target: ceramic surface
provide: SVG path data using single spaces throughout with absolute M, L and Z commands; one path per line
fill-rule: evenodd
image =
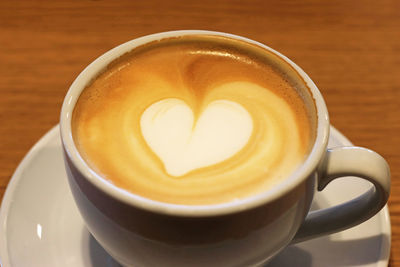
M 58 126 L 56 126 L 39 141 L 25 157 L 12 177 L 3 200 L 0 212 L 0 262 L 2 267 L 37 266 L 45 267 L 50 266 L 102 267 L 109 266 L 119 266 L 101 247 L 89 233 L 86 229 L 74 202 L 68 186 L 63 160 Z M 390 249 L 390 221 L 387 206 L 382 211 L 366 222 L 350 229 L 336 234 L 326 236 L 288 247 L 270 262 L 268 266 L 372 266 L 387 266 Z M 317 193 L 311 209 L 318 209 L 334 205 L 349 200 L 353 196 L 367 191 L 371 186 L 368 182 L 357 178 L 334 180 L 324 191 Z M 328 147 L 351 145 L 349 141 L 335 129 L 331 127 L 331 136 Z

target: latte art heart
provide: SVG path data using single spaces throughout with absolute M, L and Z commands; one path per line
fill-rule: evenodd
M 168 98 L 155 103 L 145 110 L 140 120 L 142 134 L 147 143 L 152 150 L 160 159 L 163 163 L 168 174 L 172 176 L 181 176 L 191 171 L 196 169 L 213 165 L 228 159 L 234 155 L 244 147 L 248 141 L 252 133 L 253 127 L 253 122 L 251 117 L 247 110 L 239 104 L 228 100 L 218 100 L 210 103 L 196 120 L 192 110 L 184 101 L 174 98 Z

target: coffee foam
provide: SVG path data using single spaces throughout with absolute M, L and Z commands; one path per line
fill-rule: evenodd
M 249 51 L 249 46 L 229 39 L 210 36 L 165 40 L 140 47 L 117 60 L 82 92 L 74 111 L 72 123 L 74 140 L 81 154 L 90 167 L 118 186 L 136 194 L 160 201 L 179 204 L 207 204 L 231 201 L 264 191 L 289 176 L 304 159 L 308 152 L 313 138 L 313 120 L 309 107 L 303 103 L 313 102 L 295 89 L 298 84 L 303 84 L 300 79 L 294 81 L 282 74 L 281 64 L 263 56 L 267 51 Z M 218 114 L 227 118 L 225 126 L 219 121 Z M 165 118 L 171 121 L 171 125 L 165 124 Z M 210 130 L 213 123 L 218 125 Z M 212 131 L 223 132 L 217 134 Z

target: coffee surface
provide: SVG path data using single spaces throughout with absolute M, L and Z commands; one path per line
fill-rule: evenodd
M 275 55 L 258 46 L 224 37 L 196 35 L 159 40 L 136 48 L 113 62 L 86 87 L 79 98 L 73 113 L 72 130 L 74 141 L 82 157 L 88 165 L 105 179 L 130 192 L 150 199 L 169 203 L 195 205 L 229 202 L 265 191 L 289 176 L 305 159 L 309 152 L 315 135 L 315 122 L 313 101 L 302 79 L 290 66 Z

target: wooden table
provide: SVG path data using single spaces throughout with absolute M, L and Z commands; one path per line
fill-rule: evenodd
M 305 70 L 318 86 L 325 98 L 330 112 L 331 122 L 355 144 L 376 150 L 388 160 L 392 171 L 392 191 L 389 203 L 392 227 L 392 244 L 390 266 L 400 266 L 400 64 L 400 1 L 248 1 L 214 0 L 192 1 L 164 0 L 138 1 L 22 1 L 2 0 L 0 4 L 0 200 L 16 167 L 24 155 L 35 142 L 54 125 L 58 123 L 61 104 L 70 84 L 81 70 L 98 56 L 115 46 L 133 38 L 156 32 L 180 29 L 206 29 L 228 32 L 248 37 L 264 43 L 288 56 Z

